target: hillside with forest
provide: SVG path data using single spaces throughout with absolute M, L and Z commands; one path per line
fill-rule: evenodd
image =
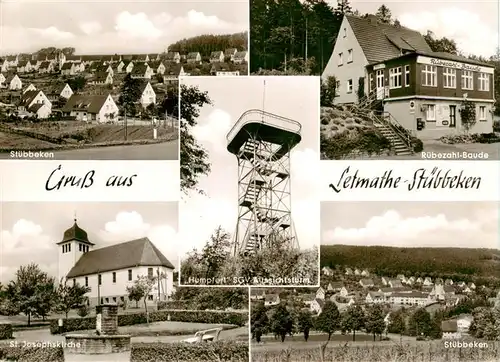
M 248 31 L 239 33 L 220 35 L 202 35 L 183 39 L 172 44 L 168 48 L 168 52 L 178 52 L 184 54 L 191 52 L 199 52 L 203 56 L 209 56 L 212 51 L 224 51 L 230 48 L 235 48 L 239 50 L 247 50 L 248 46 Z
M 500 250 L 492 249 L 452 248 L 411 248 L 376 246 L 321 245 L 321 268 L 326 266 L 336 269 L 349 267 L 354 268 L 365 268 L 380 276 L 395 276 L 400 273 L 409 276 L 425 276 L 447 278 L 458 280 L 481 282 L 487 284 L 494 283 L 500 286 Z

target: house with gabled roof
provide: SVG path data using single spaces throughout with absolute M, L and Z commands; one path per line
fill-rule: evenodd
M 323 266 L 321 270 L 323 275 L 329 276 L 333 275 L 333 269 L 331 267 L 325 266 L 324 268 Z
M 9 89 L 12 90 L 21 90 L 22 88 L 22 84 L 23 84 L 21 80 L 17 74 L 14 74 L 10 76 L 5 82 L 9 84 Z
M 380 292 L 375 292 L 371 291 L 369 292 L 368 292 L 365 298 L 365 302 L 368 304 L 381 304 L 385 303 L 385 298 L 384 294 Z
M 340 296 L 345 297 L 349 296 L 351 293 L 350 289 L 347 289 L 347 287 L 343 286 L 340 291 L 339 294 Z
M 0 59 L 0 64 L 1 64 L 0 68 L 1 72 L 8 72 L 9 70 L 9 62 L 5 59 Z
M 445 280 L 445 284 L 448 285 L 453 285 L 454 283 L 452 279 L 450 278 L 449 278 Z
M 235 64 L 239 64 L 248 63 L 248 51 L 244 50 L 243 50 L 235 53 L 232 60 Z
M 96 85 L 109 85 L 113 84 L 113 77 L 111 73 L 105 72 L 96 72 L 93 76 L 90 83 Z
M 186 59 L 187 63 L 192 64 L 201 64 L 202 58 L 201 59 L 201 54 L 198 52 L 190 52 L 189 54 L 188 52 Z
M 279 294 L 274 294 L 267 294 L 265 295 L 264 304 L 266 306 L 274 306 L 280 304 L 280 299 Z
M 366 269 L 363 269 L 362 273 L 361 271 L 361 276 L 365 276 L 366 277 L 370 276 L 370 272 Z
M 221 51 L 213 51 L 212 53 L 211 51 L 210 57 L 209 59 L 210 63 L 220 63 L 224 62 L 224 53 Z
M 365 278 L 367 279 L 361 279 L 359 283 L 363 288 L 367 288 L 375 286 L 374 285 L 374 283 L 372 279 L 371 279 Z
M 151 62 L 155 62 L 160 60 L 160 54 L 158 53 L 154 53 L 156 54 L 148 54 L 148 60 L 146 61 Z
M 235 54 L 237 53 L 237 49 L 235 48 L 229 48 L 224 51 L 224 58 L 230 60 L 228 61 L 233 61 L 234 59 Z
M 354 270 L 354 275 L 358 275 L 357 276 L 361 275 L 361 270 L 357 268 Z
M 35 91 L 38 89 L 32 84 L 34 83 L 30 83 L 26 88 L 24 88 L 22 92 L 23 94 L 29 91 Z
M 7 66 L 8 68 L 13 67 L 17 67 L 19 59 L 18 55 L 9 55 L 4 58 L 7 63 Z
M 210 71 L 211 75 L 220 76 L 237 76 L 241 75 L 239 70 L 234 68 L 230 63 L 223 63 L 213 62 L 212 66 Z
M 73 91 L 68 83 L 61 83 L 54 86 L 47 92 L 47 96 L 51 102 L 55 102 L 62 98 L 67 100 L 68 99 L 72 96 L 74 92 Z
M 152 61 L 148 62 L 149 67 L 152 69 L 155 74 L 159 74 L 162 75 L 165 73 L 166 69 L 165 64 L 164 66 L 163 61 Z
M 1 88 L 5 87 L 6 77 L 5 78 L 4 74 L 0 73 L 0 88 Z
M 433 285 L 432 279 L 429 277 L 425 277 L 424 282 L 423 280 L 423 285 L 425 286 L 429 286 Z
M 156 102 L 156 94 L 154 90 L 149 81 L 143 81 L 140 86 L 141 94 L 140 98 L 139 103 L 145 108 L 151 104 L 155 104 Z
M 110 94 L 106 95 L 85 95 L 73 94 L 68 100 L 62 109 L 63 114 L 70 117 L 74 117 L 76 120 L 90 122 L 104 123 L 113 120 L 119 113 L 118 107 Z
M 325 299 L 326 291 L 321 287 L 319 287 L 316 292 L 316 298 L 319 299 L 323 299 L 323 300 Z
M 18 73 L 24 73 L 31 72 L 33 69 L 33 67 L 30 61 L 28 60 L 21 60 L 23 61 L 19 61 L 16 68 Z
M 186 73 L 182 64 L 172 64 L 174 65 L 169 65 L 166 70 L 163 77 L 163 82 L 167 84 L 169 83 L 173 83 L 178 81 L 179 76 L 185 76 L 190 74 Z
M 153 69 L 147 64 L 149 63 L 136 63 L 133 68 L 131 72 L 131 77 L 134 78 L 147 79 L 151 79 L 151 78 L 154 73 Z
M 400 279 L 391 279 L 390 281 L 389 279 L 388 285 L 392 288 L 401 288 L 403 287 L 402 283 Z
M 164 57 L 164 59 L 166 62 L 173 63 L 180 63 L 181 57 L 180 53 L 178 52 L 167 52 Z
M 353 270 L 350 268 L 346 268 L 345 275 L 353 275 Z
M 315 314 L 319 315 L 322 311 L 326 300 L 317 298 L 310 303 L 310 311 Z
M 139 276 L 152 277 L 158 275 L 164 275 L 147 297 L 147 302 L 156 302 L 165 300 L 173 294 L 173 276 L 174 266 L 148 238 L 137 239 L 99 248 L 89 238 L 87 232 L 80 227 L 75 218 L 74 225 L 65 231 L 62 238 L 58 243 L 58 271 L 60 279 L 91 288 L 87 295 L 90 305 L 101 303 L 116 303 L 129 301 L 127 287 L 132 285 Z
M 61 75 L 68 76 L 76 74 L 75 71 L 73 64 L 74 63 L 69 62 L 68 63 L 64 63 L 61 68 Z
M 18 106 L 19 110 L 28 112 L 36 116 L 37 118 L 44 119 L 49 117 L 51 113 L 51 109 L 52 105 L 46 95 L 40 90 L 31 90 L 24 92 L 21 96 L 20 102 Z
M 334 292 L 338 292 L 342 289 L 343 285 L 342 282 L 330 282 L 327 287 L 327 291 Z
M 457 320 L 448 320 L 446 321 L 442 321 L 441 324 L 442 335 L 442 339 L 448 340 L 459 339 L 463 336 L 462 335 L 458 330 Z
M 43 74 L 48 73 L 52 73 L 56 70 L 55 69 L 54 63 L 53 63 L 49 61 L 45 61 L 41 62 L 37 69 L 38 73 Z

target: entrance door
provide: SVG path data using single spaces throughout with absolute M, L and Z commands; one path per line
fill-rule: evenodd
M 377 95 L 377 99 L 380 100 L 384 98 L 384 70 L 382 69 L 376 71 L 376 83 Z
M 455 105 L 451 105 L 449 106 L 450 116 L 449 114 L 450 122 L 449 127 L 456 127 L 456 107 Z

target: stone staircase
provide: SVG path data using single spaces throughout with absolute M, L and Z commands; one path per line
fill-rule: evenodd
M 393 129 L 389 126 L 385 124 L 377 122 L 374 122 L 375 127 L 377 128 L 379 132 L 389 140 L 397 156 L 403 156 L 412 155 L 413 153 L 411 149 Z

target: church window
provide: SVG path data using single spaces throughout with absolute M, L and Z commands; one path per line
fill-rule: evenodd
M 98 276 L 98 285 L 101 285 L 102 283 L 102 276 L 100 273 Z
M 83 244 L 79 243 L 79 251 L 82 252 L 82 245 Z
M 151 278 L 149 279 L 153 278 L 153 268 L 148 268 L 148 278 Z
M 128 271 L 128 280 L 131 281 L 132 281 L 132 271 L 130 268 Z
M 88 277 L 85 277 L 85 286 L 88 287 Z
M 71 252 L 71 244 L 68 244 L 68 252 Z
M 116 283 L 116 272 L 113 272 L 112 275 L 113 283 Z
M 77 285 L 76 284 L 76 280 L 77 279 L 73 278 L 73 286 Z

